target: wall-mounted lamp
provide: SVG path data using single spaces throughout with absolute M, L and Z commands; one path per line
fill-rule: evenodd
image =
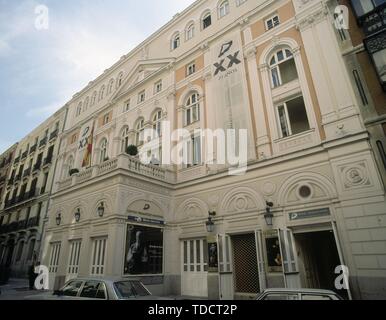
M 207 222 L 206 220 L 206 225 L 207 231 L 208 233 L 212 233 L 214 230 L 214 224 L 213 220 L 212 220 L 215 215 L 216 217 L 216 212 L 214 211 L 209 211 L 209 216 Z
M 266 205 L 266 213 L 264 214 L 264 218 L 266 222 L 267 226 L 272 226 L 273 224 L 273 219 L 274 215 L 271 212 L 271 210 L 274 205 L 272 202 L 268 202 L 267 200 Z
M 77 222 L 79 222 L 80 221 L 81 213 L 79 208 L 78 208 L 74 215 L 76 223 Z
M 58 227 L 61 223 L 61 213 L 58 213 L 56 217 L 56 223 Z
M 101 202 L 98 207 L 97 209 L 98 215 L 99 217 L 103 217 L 105 209 L 104 204 L 104 202 Z

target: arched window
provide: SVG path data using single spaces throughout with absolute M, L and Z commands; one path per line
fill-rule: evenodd
M 144 119 L 142 118 L 138 120 L 137 119 L 137 123 L 135 128 L 136 130 L 136 139 L 135 137 L 136 146 L 140 146 L 143 145 L 144 141 L 144 128 L 145 130 Z
M 97 96 L 97 92 L 95 90 L 94 92 L 91 99 L 91 106 L 95 105 Z
M 161 133 L 162 126 L 161 128 L 162 118 L 162 110 L 159 110 L 155 112 L 152 119 L 153 129 L 156 133 L 156 137 L 154 138 L 161 137 L 162 131 Z
M 195 26 L 193 22 L 189 24 L 186 29 L 186 37 L 185 35 L 186 41 L 187 41 L 193 38 L 194 36 L 195 30 Z
M 100 152 L 99 163 L 102 163 L 108 160 L 108 155 L 107 150 L 108 146 L 108 142 L 106 138 L 105 138 L 101 141 L 100 146 Z
M 229 14 L 230 10 L 229 2 L 230 1 L 226 0 L 222 2 L 221 2 L 218 8 L 218 15 L 220 19 L 228 14 Z
M 195 92 L 196 93 L 191 94 L 186 101 L 185 106 L 185 125 L 187 126 L 195 122 L 200 120 L 200 111 L 199 98 L 199 94 Z
M 269 60 L 269 64 L 271 76 L 271 83 L 273 88 L 275 88 L 285 84 L 298 78 L 298 74 L 296 68 L 296 66 L 292 52 L 288 49 L 280 49 L 273 54 Z
M 79 116 L 81 114 L 82 110 L 82 103 L 81 101 L 78 105 L 77 109 L 76 110 L 76 116 Z
M 180 35 L 181 34 L 177 33 L 172 37 L 171 46 L 172 50 L 173 50 L 177 49 L 180 45 L 181 40 Z
M 105 91 L 105 86 L 103 85 L 100 90 L 99 98 L 99 102 L 100 101 L 104 99 Z
M 205 13 L 204 13 L 202 17 L 202 28 L 203 30 L 209 27 L 210 25 L 211 27 L 212 21 L 211 12 L 209 11 Z
M 120 72 L 117 78 L 117 82 L 116 84 L 117 88 L 121 87 L 121 86 L 123 82 L 123 72 Z
M 86 111 L 88 108 L 89 104 L 89 100 L 90 100 L 88 96 L 85 100 L 84 105 L 84 110 Z
M 124 153 L 125 153 L 129 144 L 129 126 L 128 128 L 127 126 L 123 128 L 121 132 L 121 152 Z
M 109 96 L 113 91 L 114 83 L 114 79 L 111 79 L 109 83 L 108 90 L 107 94 L 108 93 Z

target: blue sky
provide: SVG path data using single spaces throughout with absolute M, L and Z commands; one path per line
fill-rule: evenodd
M 32 131 L 37 125 L 63 105 L 76 93 L 118 60 L 151 34 L 194 1 L 190 0 L 143 0 L 139 1 L 129 0 L 47 0 L 43 1 L 27 0 L 0 0 L 0 153 Z M 38 5 L 45 5 L 48 9 L 49 24 L 47 30 L 38 30 L 34 24 L 39 15 L 34 12 Z

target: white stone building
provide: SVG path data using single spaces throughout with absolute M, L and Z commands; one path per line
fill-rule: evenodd
M 358 298 L 385 298 L 386 262 L 386 218 L 385 191 L 359 110 L 359 105 L 341 53 L 331 11 L 324 1 L 308 0 L 200 0 L 195 2 L 73 97 L 68 103 L 69 111 L 60 147 L 42 257 L 50 272 L 50 284 L 57 287 L 75 276 L 140 276 L 154 293 L 216 298 L 249 297 L 268 287 L 320 287 L 334 289 L 335 269 L 339 264 L 349 266 L 351 290 L 342 293 Z M 163 165 L 160 156 L 166 145 L 153 154 L 162 165 L 147 165 L 124 153 L 128 145 L 135 144 L 141 148 L 142 131 L 147 128 L 158 128 L 160 121 L 170 121 L 173 129 L 184 128 L 190 132 L 187 165 Z M 227 165 L 207 163 L 208 136 L 199 139 L 193 132 L 197 129 L 247 129 L 248 170 L 244 175 L 229 175 Z M 217 239 L 217 258 L 208 252 L 208 244 Z M 213 216 L 214 232 L 209 234 L 206 228 L 209 213 Z M 266 203 L 274 217 L 271 226 Z M 219 155 L 214 150 L 210 157 L 218 159 Z

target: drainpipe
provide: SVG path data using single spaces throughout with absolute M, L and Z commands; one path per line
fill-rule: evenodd
M 51 197 L 54 184 L 58 160 L 58 156 L 60 149 L 61 144 L 63 140 L 64 139 L 60 138 L 59 143 L 58 151 L 57 151 L 53 174 L 52 181 L 48 196 L 45 215 L 43 221 L 43 223 L 40 238 L 40 245 L 38 257 L 39 257 L 39 261 L 41 262 L 42 255 L 43 249 L 43 242 L 45 231 L 46 221 L 47 223 L 48 217 L 48 212 L 51 200 Z M 66 106 L 66 108 L 64 120 L 62 127 L 61 133 L 63 133 L 65 129 L 66 124 L 68 115 L 68 106 Z

